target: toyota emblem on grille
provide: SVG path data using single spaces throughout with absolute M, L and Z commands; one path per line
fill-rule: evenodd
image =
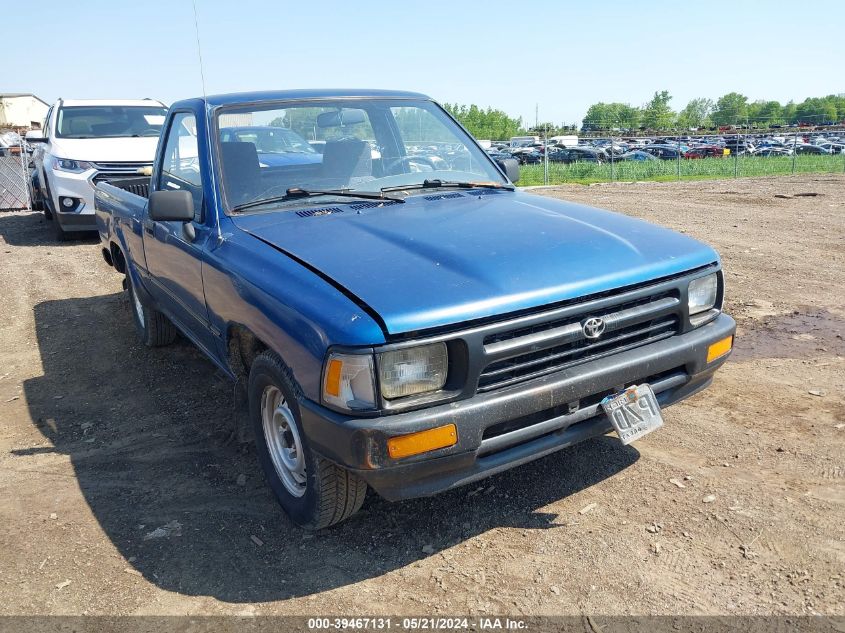
M 584 335 L 587 339 L 596 339 L 600 337 L 605 330 L 606 325 L 603 319 L 596 317 L 591 317 L 584 322 L 582 328 Z

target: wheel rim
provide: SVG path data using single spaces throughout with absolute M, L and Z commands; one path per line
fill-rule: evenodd
M 145 323 L 143 311 L 143 307 L 137 295 L 136 291 L 132 287 L 132 295 L 134 308 L 135 312 L 141 326 L 144 327 Z
M 299 432 L 292 413 L 280 389 L 273 385 L 269 385 L 263 391 L 261 403 L 261 413 L 264 433 L 269 453 L 276 472 L 288 492 L 296 497 L 301 497 L 305 494 L 307 481 L 306 476 L 305 458 Z

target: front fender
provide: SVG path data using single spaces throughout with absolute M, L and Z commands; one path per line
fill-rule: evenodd
M 322 367 L 326 352 L 331 345 L 368 346 L 385 342 L 385 335 L 377 323 L 363 310 L 329 283 L 279 251 L 236 228 L 234 233 L 224 234 L 225 239 L 207 251 L 203 274 L 205 294 L 211 326 L 220 333 L 220 358 L 228 358 L 228 333 L 233 326 L 244 327 L 282 358 L 291 370 L 305 397 L 319 402 Z

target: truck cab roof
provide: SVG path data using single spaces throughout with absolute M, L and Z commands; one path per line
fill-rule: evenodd
M 429 99 L 429 97 L 420 93 L 405 91 L 364 89 L 299 89 L 295 90 L 259 91 L 211 95 L 204 98 L 207 104 L 213 107 L 251 103 L 293 100 L 327 99 L 338 98 L 353 98 L 357 97 L 366 98 Z M 176 103 L 173 107 L 180 105 Z

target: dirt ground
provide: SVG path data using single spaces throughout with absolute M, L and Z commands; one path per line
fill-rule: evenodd
M 0 582 L 1 614 L 580 614 L 845 614 L 845 181 L 845 177 L 828 175 L 771 179 L 556 187 L 541 193 L 628 213 L 678 229 L 713 244 L 723 256 L 727 282 L 727 310 L 739 323 L 736 352 L 709 390 L 665 411 L 666 427 L 627 448 L 608 435 L 469 487 L 429 499 L 390 504 L 371 495 L 360 514 L 340 526 L 311 535 L 291 525 L 265 487 L 252 448 L 229 440 L 235 417 L 231 385 L 189 343 L 151 351 L 137 343 L 120 277 L 102 262 L 95 239 L 58 245 L 38 213 L 0 213 Z

